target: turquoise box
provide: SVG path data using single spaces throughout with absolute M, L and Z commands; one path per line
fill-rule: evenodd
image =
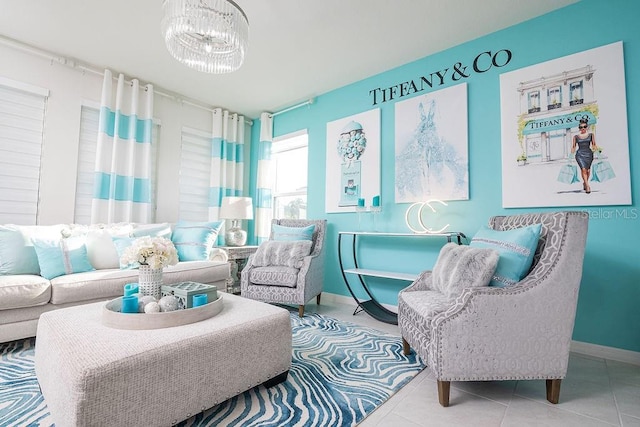
M 202 294 L 207 294 L 207 303 L 210 303 L 218 299 L 217 291 L 217 287 L 213 285 L 209 285 L 200 283 L 187 281 L 169 285 L 163 285 L 161 288 L 161 293 L 163 297 L 169 295 L 174 295 L 180 300 L 179 305 L 179 309 L 192 308 L 193 306 L 193 295 Z

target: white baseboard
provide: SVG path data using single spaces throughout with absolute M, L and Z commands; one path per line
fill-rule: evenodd
M 611 347 L 576 341 L 571 341 L 570 350 L 575 353 L 581 354 L 593 357 L 601 358 L 620 362 L 632 364 L 640 366 L 640 352 L 638 352 Z
M 606 359 L 640 366 L 640 352 L 633 351 L 576 341 L 572 341 L 570 347 L 572 352 L 593 357 Z M 357 304 L 355 300 L 351 297 L 332 293 L 323 293 L 322 298 L 335 303 L 353 306 L 355 308 Z M 397 306 L 386 304 L 381 304 L 386 308 L 397 313 Z

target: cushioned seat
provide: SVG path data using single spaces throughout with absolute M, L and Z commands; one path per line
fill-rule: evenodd
M 285 266 L 266 266 L 262 267 L 256 267 L 251 272 L 250 279 L 252 283 L 260 285 L 267 285 L 291 287 L 295 287 L 297 281 L 299 269 Z
M 51 287 L 49 281 L 41 276 L 24 274 L 26 275 L 0 275 L 0 310 L 5 310 L 43 305 L 48 303 L 51 296 Z

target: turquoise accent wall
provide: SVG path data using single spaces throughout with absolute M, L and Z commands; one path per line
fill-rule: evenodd
M 640 34 L 637 30 L 637 22 L 640 17 L 640 3 L 635 0 L 583 0 L 578 3 L 526 22 L 452 48 L 316 97 L 314 104 L 277 116 L 274 121 L 274 137 L 302 129 L 309 129 L 309 218 L 326 218 L 329 224 L 326 247 L 325 291 L 349 296 L 339 270 L 337 254 L 338 231 L 357 230 L 358 222 L 356 213 L 325 214 L 325 155 L 327 122 L 379 107 L 381 111 L 381 231 L 406 232 L 404 213 L 409 204 L 394 204 L 394 100 L 372 106 L 371 89 L 388 87 L 462 62 L 467 66 L 480 52 L 507 49 L 514 53 L 511 61 L 505 66 L 453 82 L 449 79 L 435 90 L 463 82 L 468 83 L 469 167 L 470 197 L 469 201 L 453 201 L 442 211 L 451 228 L 472 236 L 492 215 L 555 210 L 563 208 L 524 209 L 503 209 L 501 197 L 501 124 L 499 74 L 618 41 L 623 41 L 626 81 L 628 122 L 634 124 L 640 116 L 640 99 L 635 95 L 640 84 Z M 591 214 L 583 274 L 573 340 L 640 352 L 640 249 L 640 213 L 637 208 L 640 168 L 637 164 L 640 153 L 638 132 L 629 132 L 633 206 L 585 207 Z M 432 267 L 442 241 L 416 238 L 400 238 L 391 240 L 367 239 L 359 248 L 365 267 L 416 273 Z M 409 283 L 382 279 L 371 282 L 376 297 L 384 303 L 397 305 L 397 292 Z M 252 134 L 252 147 L 257 147 L 259 120 L 255 120 Z M 251 182 L 255 179 L 256 153 L 251 151 Z M 370 221 L 363 226 L 371 229 Z

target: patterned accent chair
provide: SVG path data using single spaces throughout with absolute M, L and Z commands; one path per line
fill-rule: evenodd
M 445 407 L 449 405 L 450 381 L 522 380 L 546 379 L 546 400 L 558 404 L 561 380 L 566 376 L 570 345 L 574 324 L 588 225 L 588 214 L 584 212 L 554 212 L 492 217 L 488 225 L 495 230 L 503 231 L 541 223 L 542 229 L 532 267 L 527 276 L 513 286 L 503 288 L 491 287 L 466 288 L 456 299 L 447 301 L 431 288 L 431 271 L 423 272 L 415 282 L 399 293 L 398 322 L 403 339 L 404 352 L 408 355 L 412 346 L 436 377 L 440 404 Z
M 303 227 L 315 224 L 310 255 L 304 258 L 302 266 L 298 269 L 272 266 L 268 267 L 257 267 L 252 265 L 252 259 L 254 255 L 251 256 L 241 274 L 241 296 L 264 302 L 299 305 L 299 316 L 303 317 L 306 302 L 315 297 L 319 305 L 323 286 L 324 274 L 324 244 L 327 220 L 273 219 L 271 223 L 288 227 Z M 256 282 L 265 283 L 270 284 L 260 284 Z M 274 237 L 272 232 L 270 238 Z

